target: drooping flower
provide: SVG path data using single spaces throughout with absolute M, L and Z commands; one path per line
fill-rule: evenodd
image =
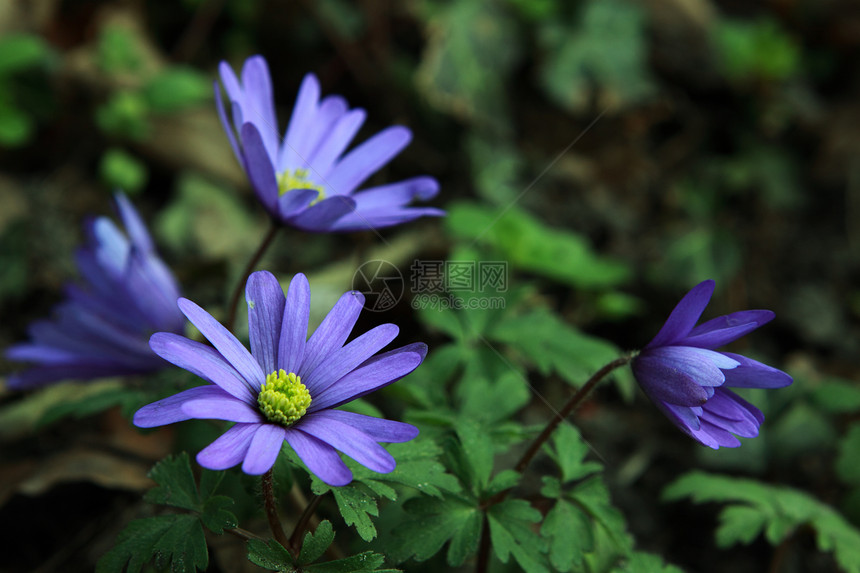
M 396 225 L 424 216 L 439 216 L 445 213 L 437 208 L 407 206 L 413 199 L 428 200 L 438 193 L 438 183 L 431 176 L 420 176 L 394 183 L 357 191 L 366 180 L 401 151 L 411 141 L 411 131 L 401 125 L 385 129 L 344 155 L 346 149 L 362 125 L 366 115 L 363 109 L 350 109 L 342 97 L 333 95 L 320 99 L 320 84 L 313 74 L 305 75 L 284 138 L 280 143 L 271 79 L 266 61 L 262 56 L 253 56 L 245 61 L 240 81 L 226 61 L 221 63 L 219 69 L 221 80 L 229 100 L 232 124 L 228 119 L 217 81 L 215 87 L 217 109 L 231 145 L 262 204 L 277 221 L 308 231 L 319 232 L 373 229 Z
M 176 280 L 158 255 L 143 221 L 124 194 L 115 193 L 115 206 L 125 229 L 125 234 L 108 217 L 98 217 L 86 223 L 88 244 L 76 253 L 77 267 L 83 278 L 83 284 L 71 284 L 66 287 L 66 299 L 55 308 L 53 320 L 39 320 L 29 327 L 30 341 L 6 349 L 5 356 L 11 360 L 37 363 L 32 368 L 9 376 L 7 383 L 10 388 L 25 389 L 65 379 L 92 379 L 100 377 L 151 372 L 163 369 L 166 364 L 149 349 L 148 338 L 156 331 L 183 332 L 185 319 L 176 306 L 179 290 Z
M 312 472 L 331 486 L 348 484 L 353 476 L 338 454 L 338 450 L 370 469 L 385 474 L 395 468 L 394 458 L 377 442 L 406 442 L 417 436 L 418 428 L 401 422 L 375 418 L 335 408 L 389 384 L 412 372 L 425 358 L 427 346 L 420 342 L 376 355 L 398 335 L 397 325 L 383 324 L 345 344 L 363 306 L 365 298 L 356 290 L 345 293 L 307 341 L 310 296 L 309 283 L 303 274 L 296 274 L 285 296 L 274 275 L 263 270 L 250 275 L 246 286 L 251 352 L 209 314 L 190 300 L 180 299 L 178 303 L 183 313 L 211 343 L 212 347 L 172 333 L 155 333 L 151 339 L 152 349 L 163 358 L 209 382 L 141 408 L 133 418 L 138 427 L 155 427 L 194 418 L 233 421 L 234 425 L 196 456 L 202 466 L 219 471 L 241 463 L 243 472 L 262 475 L 273 466 L 285 440 Z
M 772 320 L 775 314 L 767 310 L 742 311 L 718 317 L 696 326 L 714 291 L 715 281 L 709 280 L 697 285 L 679 302 L 656 337 L 633 359 L 631 366 L 635 377 L 644 391 L 677 427 L 702 444 L 712 448 L 740 446 L 740 442 L 735 436 L 756 437 L 764 417 L 758 409 L 727 388 L 732 387 L 761 388 L 776 388 L 790 385 L 793 379 L 784 372 L 738 354 L 713 350 L 739 338 Z

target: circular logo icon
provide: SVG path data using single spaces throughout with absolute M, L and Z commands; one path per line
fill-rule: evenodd
M 396 266 L 384 260 L 373 260 L 364 263 L 357 269 L 353 277 L 352 287 L 366 296 L 365 308 L 375 312 L 382 312 L 393 308 L 402 298 L 404 291 L 404 281 L 402 275 Z

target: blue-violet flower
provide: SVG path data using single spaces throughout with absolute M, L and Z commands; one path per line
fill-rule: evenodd
M 229 99 L 232 124 L 229 119 L 216 81 L 215 88 L 217 109 L 231 145 L 262 204 L 277 221 L 308 231 L 319 232 L 373 229 L 396 225 L 424 216 L 441 216 L 444 211 L 428 207 L 406 207 L 413 199 L 428 200 L 438 194 L 438 182 L 430 176 L 421 176 L 356 192 L 360 185 L 401 151 L 411 141 L 411 131 L 401 125 L 385 129 L 344 155 L 346 149 L 363 123 L 366 115 L 363 109 L 350 109 L 343 97 L 333 95 L 320 99 L 320 85 L 314 74 L 307 74 L 302 82 L 288 127 L 281 144 L 275 110 L 271 78 L 266 61 L 262 56 L 253 56 L 244 63 L 240 81 L 226 61 L 219 65 L 220 78 Z
M 307 341 L 310 294 L 308 280 L 300 273 L 292 279 L 286 297 L 273 274 L 261 270 L 250 275 L 246 286 L 251 352 L 209 314 L 190 300 L 179 299 L 179 308 L 213 345 L 209 346 L 172 333 L 155 333 L 150 341 L 153 350 L 162 357 L 211 383 L 196 387 L 141 408 L 133 418 L 138 427 L 154 427 L 195 418 L 224 420 L 236 423 L 197 455 L 197 461 L 204 467 L 220 471 L 240 463 L 247 474 L 263 474 L 273 466 L 285 440 L 313 474 L 332 486 L 349 484 L 353 476 L 338 454 L 338 450 L 375 472 L 388 473 L 395 468 L 395 459 L 377 442 L 405 442 L 417 437 L 418 428 L 401 422 L 375 418 L 335 408 L 389 384 L 412 372 L 424 359 L 428 347 L 419 342 L 380 354 L 375 354 L 397 336 L 398 326 L 384 323 L 344 345 L 363 307 L 364 297 L 356 290 L 345 293 Z
M 39 320 L 29 327 L 31 341 L 9 347 L 4 354 L 9 360 L 34 362 L 38 365 L 8 377 L 9 388 L 25 389 L 64 379 L 86 379 L 156 371 L 165 368 L 165 363 L 149 349 L 148 340 L 152 333 L 158 331 L 182 332 L 186 321 L 175 304 L 180 292 L 176 280 L 156 252 L 151 238 L 139 215 L 123 193 L 114 196 L 117 211 L 125 229 L 126 235 L 108 217 L 98 217 L 86 223 L 88 245 L 79 249 L 76 255 L 77 266 L 84 280 L 84 285 L 69 284 L 66 288 L 66 299 L 55 308 L 53 320 Z
M 758 409 L 726 387 L 767 388 L 783 387 L 792 383 L 792 378 L 784 372 L 738 354 L 713 350 L 743 336 L 773 319 L 774 313 L 767 310 L 753 310 L 737 312 L 719 317 L 695 326 L 713 294 L 715 283 L 709 279 L 697 285 L 679 302 L 656 337 L 633 359 L 631 366 L 635 377 L 644 391 L 676 426 L 697 441 L 714 449 L 739 446 L 740 442 L 735 436 L 756 437 L 764 417 Z

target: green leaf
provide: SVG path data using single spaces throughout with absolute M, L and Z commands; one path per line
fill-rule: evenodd
M 762 531 L 770 544 L 776 546 L 802 526 L 808 526 L 815 530 L 818 548 L 823 551 L 832 551 L 837 562 L 845 570 L 851 573 L 860 572 L 860 532 L 831 507 L 813 498 L 806 493 L 792 488 L 775 486 L 751 480 L 708 474 L 701 472 L 690 472 L 669 485 L 663 492 L 664 499 L 673 500 L 688 497 L 698 503 L 715 501 L 731 503 L 720 514 L 721 526 L 717 532 L 717 541 L 723 547 L 740 542 L 747 543 L 754 538 L 755 534 Z
M 445 467 L 437 460 L 442 453 L 441 448 L 432 440 L 419 438 L 408 443 L 392 444 L 386 447 L 398 463 L 396 468 L 388 474 L 380 474 L 364 469 L 364 473 L 360 468 L 353 472 L 359 479 L 363 479 L 365 475 L 372 475 L 373 479 L 392 484 L 398 484 L 412 488 L 426 495 L 437 497 L 442 497 L 443 491 L 458 492 L 461 488 L 459 482 L 455 476 L 447 472 Z
M 199 517 L 205 527 L 217 534 L 222 534 L 225 529 L 231 529 L 237 527 L 238 523 L 234 514 L 225 508 L 234 504 L 234 500 L 226 496 L 213 496 L 204 502 Z
M 508 563 L 511 555 L 527 573 L 540 573 L 549 571 L 545 557 L 546 543 L 533 529 L 532 524 L 540 522 L 542 517 L 539 511 L 533 508 L 525 500 L 506 500 L 491 507 L 487 513 L 490 529 L 490 538 L 495 555 L 504 563 Z
M 82 388 L 78 394 L 55 404 L 46 410 L 37 424 L 41 426 L 47 426 L 67 417 L 79 419 L 99 413 L 117 405 L 121 406 L 124 412 L 133 411 L 145 403 L 149 395 L 142 391 L 130 389 L 119 381 L 108 381 Z
M 645 15 L 638 3 L 621 0 L 591 0 L 584 3 L 579 22 L 565 22 L 563 18 L 548 19 L 539 29 L 539 42 L 545 56 L 540 70 L 540 82 L 551 99 L 572 113 L 585 111 L 594 99 L 592 91 L 596 92 L 597 106 L 602 109 L 616 109 L 640 102 L 654 91 L 648 72 L 648 43 Z
M 480 242 L 495 251 L 501 260 L 507 260 L 513 267 L 526 271 L 533 272 L 576 288 L 591 289 L 607 288 L 625 282 L 630 276 L 629 265 L 599 255 L 594 252 L 584 237 L 569 231 L 548 227 L 546 223 L 516 207 L 501 209 L 463 202 L 450 206 L 444 224 L 456 238 Z
M 855 423 L 851 425 L 846 434 L 841 440 L 839 446 L 839 452 L 835 464 L 835 470 L 841 481 L 847 484 L 860 485 L 860 423 Z
M 193 572 L 197 570 L 205 570 L 208 566 L 208 553 L 203 530 L 198 519 L 192 515 L 167 515 L 135 520 L 131 522 L 120 532 L 115 546 L 100 559 L 96 568 L 96 573 L 106 573 L 125 570 L 129 573 L 137 573 L 154 558 L 156 567 L 162 570 L 169 569 L 176 573 Z
M 593 524 L 590 518 L 579 507 L 560 498 L 543 520 L 540 532 L 541 536 L 548 540 L 549 548 L 549 559 L 553 567 L 560 571 L 569 571 L 580 567 L 584 553 L 592 551 L 594 546 Z
M 491 426 L 497 422 L 509 419 L 517 412 L 528 404 L 533 396 L 523 376 L 516 372 L 507 371 L 492 382 L 487 378 L 470 376 L 467 383 L 461 384 L 458 393 L 461 399 L 459 415 Z
M 0 76 L 5 76 L 23 69 L 31 68 L 45 61 L 51 52 L 50 48 L 39 36 L 23 33 L 5 33 L 0 40 Z
M 323 520 L 317 527 L 315 532 L 306 532 L 298 560 L 298 564 L 307 564 L 312 563 L 321 557 L 332 543 L 335 537 L 331 523 L 327 520 Z
M 318 573 L 354 573 L 363 572 L 392 573 L 397 570 L 377 568 L 384 563 L 384 556 L 374 552 L 368 551 L 339 560 L 305 566 L 301 567 L 303 571 Z
M 819 408 L 831 413 L 850 413 L 860 411 L 860 388 L 856 382 L 852 382 L 835 379 L 831 379 L 823 382 L 813 390 L 812 399 Z
M 715 28 L 714 42 L 719 62 L 725 74 L 730 80 L 741 81 L 763 80 L 772 81 L 784 80 L 796 74 L 800 68 L 801 60 L 801 51 L 799 46 L 781 27 L 777 21 L 770 19 L 763 19 L 751 22 L 722 19 Z
M 32 120 L 30 116 L 15 107 L 4 102 L 0 101 L 0 144 L 5 146 L 14 147 L 25 144 L 31 136 L 35 128 Z
M 102 156 L 99 168 L 101 180 L 111 188 L 120 188 L 131 195 L 141 190 L 148 180 L 148 171 L 146 165 L 135 157 L 118 148 L 110 148 Z
M 250 539 L 247 544 L 247 558 L 253 563 L 261 567 L 269 570 L 287 573 L 295 572 L 295 565 L 289 551 L 273 539 L 266 541 L 255 539 Z
M 480 495 L 486 487 L 493 469 L 494 455 L 493 443 L 488 428 L 470 419 L 459 419 L 457 423 L 455 429 L 464 453 L 465 460 L 468 464 L 470 469 L 470 482 L 476 495 Z
M 204 74 L 192 68 L 187 67 L 175 66 L 161 72 L 144 85 L 143 94 L 152 110 L 160 113 L 176 111 L 207 101 L 213 96 L 211 80 Z
M 171 456 L 157 463 L 148 473 L 148 477 L 159 484 L 145 495 L 145 500 L 150 503 L 168 505 L 194 511 L 200 510 L 201 506 L 196 484 L 190 465 L 189 458 L 185 451 L 176 456 Z
M 447 557 L 450 566 L 459 566 L 472 554 L 476 551 L 481 534 L 482 514 L 473 502 L 457 496 L 452 496 L 442 499 L 423 497 L 412 498 L 404 503 L 403 508 L 408 517 L 392 531 L 393 539 L 388 542 L 386 546 L 394 562 L 401 562 L 411 557 L 418 561 L 425 561 L 440 551 L 446 542 L 451 541 Z
M 339 510 L 346 524 L 354 526 L 360 537 L 365 541 L 370 541 L 376 537 L 378 531 L 370 518 L 379 516 L 377 504 L 375 500 L 363 490 L 355 486 L 331 488 Z
M 520 473 L 512 469 L 506 469 L 495 475 L 483 493 L 487 498 L 501 492 L 513 488 L 519 483 L 522 476 Z
M 552 447 L 550 451 L 553 458 L 559 466 L 562 474 L 561 482 L 566 482 L 583 478 L 602 469 L 602 465 L 598 462 L 584 461 L 590 449 L 577 429 L 569 423 L 562 423 L 554 432 L 552 438 Z
M 619 567 L 613 569 L 613 573 L 683 573 L 683 571 L 674 565 L 665 564 L 660 556 L 642 552 L 632 552 Z
M 139 93 L 131 91 L 120 91 L 113 94 L 108 101 L 97 109 L 95 114 L 96 122 L 101 130 L 110 135 L 127 138 L 138 141 L 145 139 L 149 132 L 150 127 L 148 117 L 149 111 L 147 102 Z

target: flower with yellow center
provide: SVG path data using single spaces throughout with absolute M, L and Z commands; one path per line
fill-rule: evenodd
M 277 180 L 279 196 L 293 190 L 306 189 L 316 190 L 319 194 L 316 199 L 310 202 L 309 206 L 312 206 L 326 198 L 323 187 L 314 183 L 309 180 L 309 171 L 306 169 L 294 169 L 285 171 L 277 174 Z
M 290 426 L 303 417 L 311 403 L 311 396 L 299 376 L 292 372 L 288 373 L 281 369 L 268 375 L 265 382 L 261 387 L 257 400 L 261 413 L 270 421 L 285 426 Z

